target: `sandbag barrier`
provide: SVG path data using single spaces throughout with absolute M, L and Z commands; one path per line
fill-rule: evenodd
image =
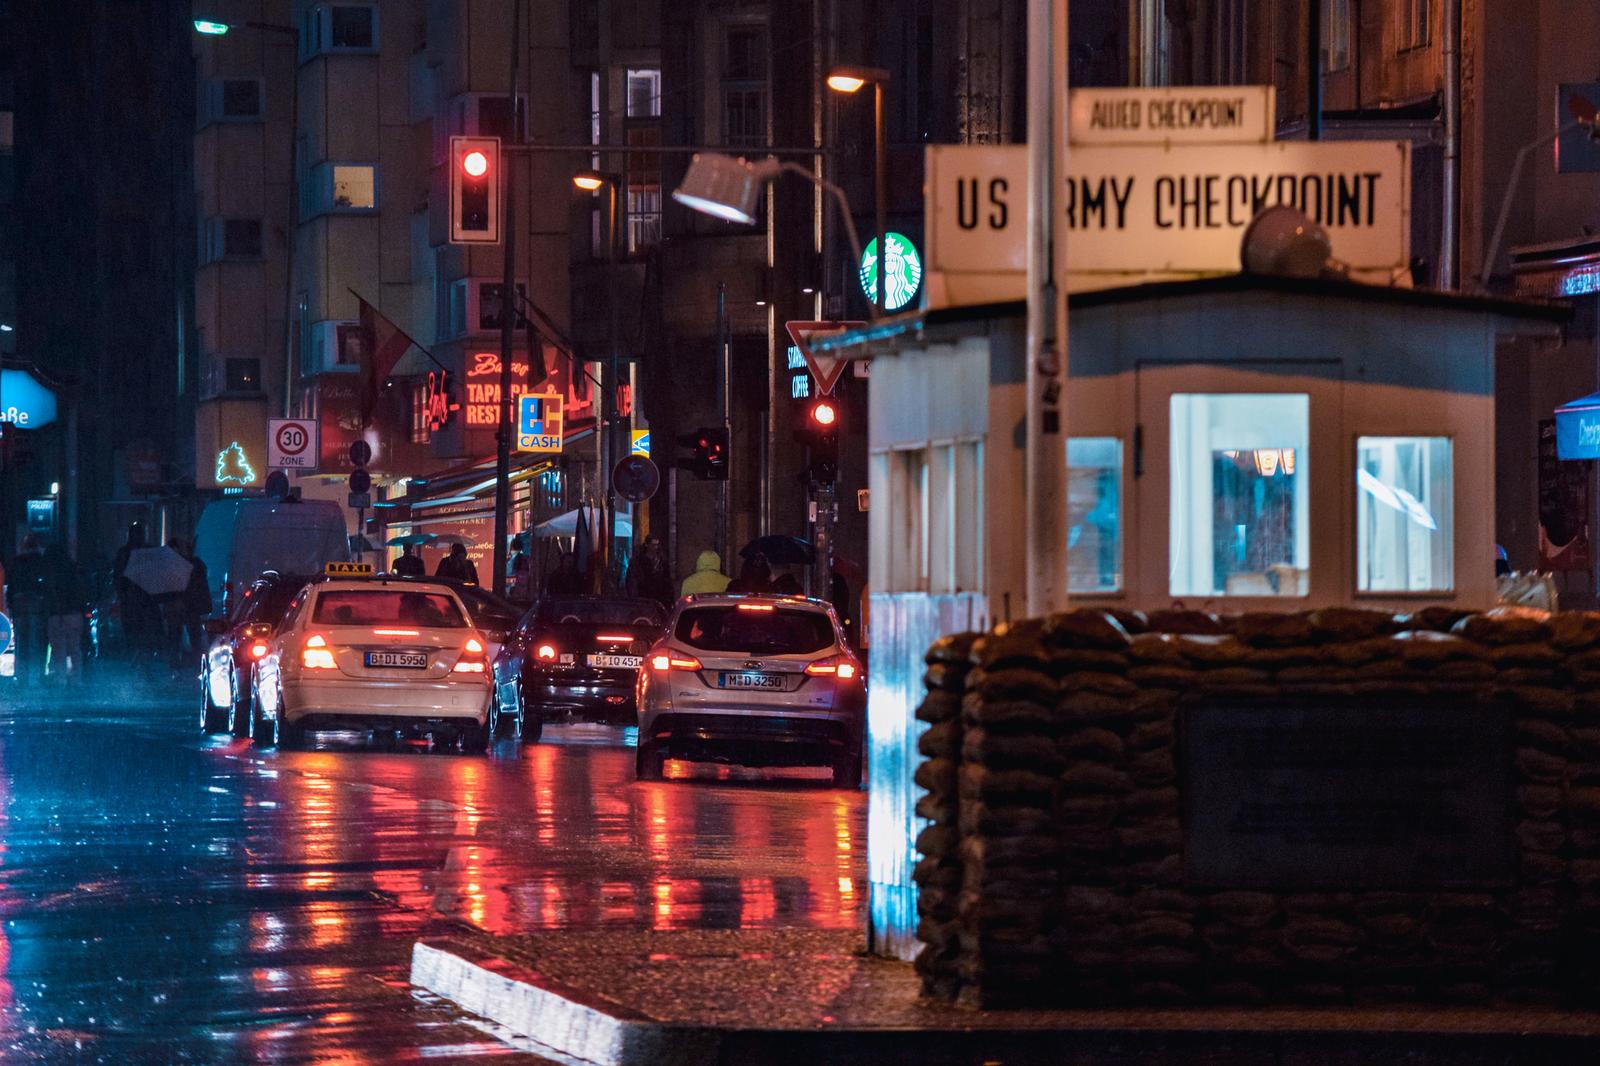
M 1221 617 L 1197 611 L 1111 612 L 1080 610 L 940 640 L 929 650 L 917 784 L 926 791 L 916 810 L 932 822 L 917 839 L 921 953 L 915 962 L 928 996 L 983 1007 L 1219 1003 L 1562 1002 L 1592 1007 L 1600 998 L 1600 614 L 1539 615 L 1520 608 L 1474 614 L 1434 607 L 1406 616 L 1345 608 Z M 1207 890 L 1186 882 L 1177 749 L 1180 705 L 1205 698 L 1292 699 L 1436 698 L 1453 693 L 1503 709 L 1512 739 L 1512 883 L 1475 890 L 1357 891 Z

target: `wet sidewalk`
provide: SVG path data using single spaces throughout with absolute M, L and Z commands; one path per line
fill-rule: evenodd
M 1600 1060 L 1600 1014 L 1545 1008 L 1178 1008 L 1064 1011 L 977 1011 L 923 1000 L 911 965 L 864 955 L 864 939 L 855 932 L 803 929 L 615 930 L 424 941 L 413 952 L 412 983 L 570 1058 L 601 1064 L 670 1063 L 990 1064 L 1149 1063 L 1305 1064 L 1335 1062 L 1500 1064 L 1514 1062 L 1575 1062 Z

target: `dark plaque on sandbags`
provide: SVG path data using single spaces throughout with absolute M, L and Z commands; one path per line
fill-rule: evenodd
M 1390 705 L 1362 701 L 1358 704 L 1253 705 L 1239 702 L 1196 703 L 1181 711 L 1180 767 L 1183 802 L 1183 867 L 1186 881 L 1195 886 L 1341 889 L 1482 886 L 1506 883 L 1511 876 L 1510 751 L 1505 713 L 1473 704 L 1414 703 Z

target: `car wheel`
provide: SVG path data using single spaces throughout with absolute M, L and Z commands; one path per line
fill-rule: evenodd
M 226 733 L 229 727 L 228 718 L 228 713 L 225 709 L 216 707 L 212 701 L 209 689 L 209 679 L 202 673 L 202 731 L 206 734 Z
M 862 781 L 862 759 L 859 751 L 844 754 L 832 763 L 832 783 L 834 787 L 859 791 Z
M 250 701 L 249 735 L 257 747 L 268 747 L 276 745 L 279 741 L 277 720 L 266 719 L 261 713 L 259 697 Z
M 538 743 L 541 739 L 544 726 L 542 710 L 536 707 L 531 707 L 524 698 L 520 680 L 517 689 L 518 714 L 520 722 L 521 739 L 524 744 Z
M 237 737 L 247 738 L 254 735 L 254 702 L 251 688 L 245 687 L 237 695 L 231 709 L 231 733 Z
M 656 746 L 641 742 L 636 749 L 636 778 L 641 781 L 654 780 L 662 780 L 664 773 L 665 755 Z

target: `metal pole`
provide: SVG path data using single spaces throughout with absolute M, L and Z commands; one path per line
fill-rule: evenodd
M 1067 0 L 1029 0 L 1028 67 L 1028 102 L 1029 224 L 1027 228 L 1027 325 L 1028 359 L 1026 370 L 1026 515 L 1027 611 L 1034 618 L 1066 606 L 1066 422 L 1062 390 L 1067 377 L 1065 304 L 1056 288 L 1066 280 L 1066 231 L 1057 229 L 1055 175 L 1067 173 L 1068 149 L 1065 133 Z
M 67 413 L 67 431 L 65 443 L 66 472 L 65 513 L 68 552 L 74 560 L 78 559 L 80 539 L 79 521 L 80 517 L 80 415 L 79 404 L 75 398 L 69 398 L 66 403 Z
M 730 510 L 730 491 L 732 467 L 731 412 L 731 351 L 726 306 L 726 283 L 719 280 L 717 299 L 717 323 L 719 354 L 719 388 L 721 424 L 728 439 L 725 474 L 729 475 L 719 482 L 717 533 L 717 550 L 725 565 L 731 567 L 729 556 L 731 547 Z
M 1307 55 L 1308 65 L 1307 82 L 1308 92 L 1307 115 L 1307 138 L 1312 141 L 1321 140 L 1323 107 L 1322 94 L 1323 85 L 1321 61 L 1322 41 L 1322 0 L 1307 0 Z
M 503 176 L 503 203 L 501 217 L 504 250 L 502 280 L 499 394 L 497 436 L 493 563 L 494 573 L 492 588 L 497 595 L 505 596 L 508 524 L 510 503 L 510 468 L 512 405 L 512 361 L 516 322 L 519 312 L 515 297 L 515 165 L 506 165 Z M 520 33 L 521 0 L 513 0 L 509 89 L 508 97 L 511 102 L 511 127 L 508 133 L 511 139 L 517 139 L 518 127 L 516 106 Z
M 295 377 L 294 353 L 295 347 L 294 265 L 297 243 L 298 215 L 298 29 L 289 29 L 289 35 L 292 42 L 291 67 L 291 119 L 289 131 L 289 195 L 288 214 L 285 221 L 285 311 L 284 418 L 293 416 L 293 384 Z
M 604 531 L 602 554 L 602 589 L 611 572 L 611 562 L 615 539 L 617 506 L 609 482 L 610 473 L 619 456 L 616 438 L 619 430 L 619 416 L 616 399 L 619 383 L 619 299 L 617 270 L 619 230 L 619 185 L 626 180 L 625 176 L 608 179 L 607 184 L 610 191 L 608 220 L 607 311 L 608 362 L 602 408 L 606 416 L 603 428 L 604 440 L 602 447 L 603 466 L 601 488 L 603 505 Z
M 1457 288 L 1459 224 L 1461 66 L 1459 49 L 1461 14 L 1461 0 L 1444 0 L 1441 49 L 1444 69 L 1444 156 L 1441 186 L 1442 213 L 1436 284 L 1441 291 Z
M 884 82 L 880 79 L 874 82 L 875 172 L 875 226 L 877 234 L 877 252 L 875 268 L 875 303 L 880 318 L 887 310 L 886 278 L 887 238 L 887 187 L 886 164 L 885 97 Z

